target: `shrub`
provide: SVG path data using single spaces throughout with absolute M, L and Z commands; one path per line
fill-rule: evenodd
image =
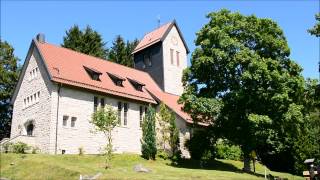
M 78 150 L 79 150 L 79 154 L 81 157 L 84 153 L 84 148 L 83 147 L 79 147 Z
M 228 141 L 227 140 L 219 139 L 216 144 L 216 158 L 221 159 L 239 160 L 241 160 L 243 155 L 242 156 L 242 152 L 239 146 L 233 145 Z
M 22 154 L 27 153 L 25 152 L 31 148 L 25 143 L 21 142 L 18 142 L 12 145 L 12 149 L 13 153 L 17 153 Z
M 205 159 L 213 159 L 215 154 L 214 143 L 214 137 L 211 136 L 211 134 L 213 134 L 208 131 L 204 131 L 200 130 L 202 131 L 195 131 L 194 135 L 190 138 L 192 139 L 186 141 L 185 145 L 188 149 L 190 153 L 192 159 L 198 160 Z
M 36 147 L 32 147 L 32 154 L 37 154 L 38 153 L 40 149 L 39 148 L 35 146 Z
M 157 150 L 157 157 L 158 157 L 165 160 L 169 159 L 170 155 L 164 150 L 160 149 L 161 150 Z
M 4 153 L 12 152 L 11 151 L 13 143 L 9 142 L 4 144 L 3 145 L 3 149 Z

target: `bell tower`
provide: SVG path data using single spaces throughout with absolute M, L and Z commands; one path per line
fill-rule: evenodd
M 187 55 L 189 52 L 188 48 L 176 21 L 173 21 L 163 25 L 156 29 L 146 34 L 141 40 L 133 52 L 134 56 L 134 62 L 135 68 L 143 71 L 148 72 L 162 90 L 168 93 L 177 95 L 181 95 L 183 91 L 182 80 L 183 71 L 187 66 Z

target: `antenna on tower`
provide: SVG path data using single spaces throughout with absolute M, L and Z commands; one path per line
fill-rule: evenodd
M 158 29 L 160 26 L 160 15 L 158 15 L 157 17 Z

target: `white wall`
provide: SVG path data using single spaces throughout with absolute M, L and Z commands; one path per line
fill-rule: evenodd
M 92 154 L 97 154 L 105 147 L 107 138 L 102 133 L 95 131 L 94 127 L 90 122 L 94 106 L 93 101 L 95 94 L 87 92 L 66 87 L 63 87 L 60 92 L 61 94 L 59 106 L 58 144 L 58 154 L 64 149 L 68 153 L 78 153 L 81 146 L 84 149 L 85 153 Z M 129 103 L 127 126 L 123 126 L 123 116 L 124 110 L 122 110 L 122 125 L 115 128 L 113 132 L 113 145 L 115 152 L 127 152 L 140 153 L 141 128 L 139 126 L 139 107 L 141 104 L 126 101 L 104 96 L 105 100 L 105 103 L 111 105 L 117 112 L 117 105 L 118 101 Z M 67 126 L 63 126 L 63 115 L 68 115 L 69 117 Z M 75 127 L 71 127 L 71 117 L 77 117 L 77 119 Z M 98 96 L 100 101 L 102 96 Z
M 38 53 L 35 49 L 31 54 L 29 62 L 26 62 L 26 70 L 20 87 L 15 100 L 13 104 L 13 114 L 11 132 L 11 138 L 21 135 L 26 135 L 25 122 L 32 119 L 35 123 L 34 132 L 33 130 L 34 137 L 30 137 L 26 139 L 34 139 L 34 145 L 41 149 L 42 152 L 48 152 L 49 142 L 50 144 L 49 138 L 50 126 L 48 125 L 50 121 L 51 108 L 50 89 L 52 88 L 52 84 L 49 80 L 47 74 L 41 61 Z M 40 97 L 39 101 L 25 107 L 24 104 L 24 99 L 38 92 L 40 90 Z M 34 68 L 38 67 L 38 71 L 37 76 L 32 79 L 30 77 L 30 70 L 31 72 Z
M 178 32 L 175 26 L 174 26 L 168 34 L 167 36 L 163 42 L 163 52 L 164 74 L 164 88 L 165 92 L 171 93 L 177 95 L 181 95 L 183 91 L 183 87 L 181 82 L 183 70 L 187 67 L 187 58 L 186 49 L 181 38 L 180 37 Z M 174 50 L 173 58 L 173 62 L 175 63 L 171 64 L 171 60 L 170 49 Z M 180 52 L 179 53 L 179 66 L 177 66 L 176 51 Z M 175 37 L 177 41 L 177 44 L 175 44 L 173 38 Z

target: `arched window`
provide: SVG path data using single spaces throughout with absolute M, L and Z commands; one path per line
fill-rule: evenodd
M 34 122 L 32 121 L 28 121 L 25 125 L 27 136 L 33 136 L 34 126 Z

